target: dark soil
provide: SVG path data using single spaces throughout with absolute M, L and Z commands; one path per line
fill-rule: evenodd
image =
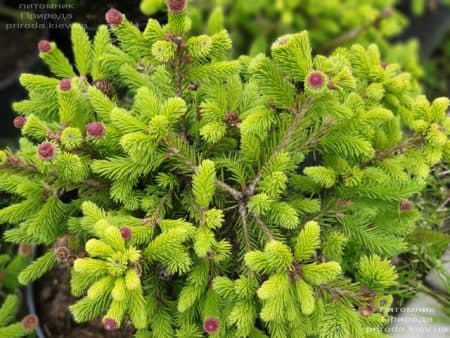
M 123 325 L 121 329 L 109 332 L 104 330 L 101 322 L 97 319 L 81 325 L 74 322 L 70 313 L 68 307 L 78 300 L 70 295 L 70 272 L 66 266 L 60 266 L 45 275 L 35 287 L 35 300 L 37 308 L 37 312 L 40 322 L 41 327 L 48 338 L 129 338 L 133 337 L 134 329 L 130 326 Z

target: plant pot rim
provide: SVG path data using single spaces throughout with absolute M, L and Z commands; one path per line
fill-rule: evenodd
M 30 314 L 36 315 L 39 319 L 39 315 L 36 310 L 35 299 L 34 294 L 33 283 L 26 285 L 26 301 L 28 310 Z M 35 330 L 36 334 L 38 338 L 47 338 L 42 329 L 39 321 L 39 323 Z M 31 255 L 34 259 L 36 252 L 36 245 L 32 245 L 32 253 Z

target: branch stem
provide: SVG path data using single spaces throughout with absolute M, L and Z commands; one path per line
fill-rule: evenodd
M 316 51 L 321 54 L 325 54 L 332 51 L 337 47 L 344 45 L 346 43 L 351 41 L 355 39 L 360 35 L 372 27 L 376 26 L 384 19 L 392 15 L 392 8 L 386 8 L 379 13 L 379 14 L 373 21 L 369 23 L 356 28 L 350 31 L 346 32 L 321 46 Z
M 261 218 L 254 213 L 252 213 L 253 216 L 256 222 L 263 231 L 268 239 L 271 241 L 274 240 L 274 237 L 268 226 L 263 222 Z
M 242 225 L 243 229 L 244 237 L 245 248 L 247 252 L 251 251 L 251 247 L 248 229 L 248 221 L 247 223 L 248 217 L 248 212 L 247 207 L 246 207 L 244 202 L 241 201 L 239 204 L 239 211 L 242 221 Z
M 244 195 L 239 191 L 233 188 L 229 185 L 222 181 L 218 179 L 217 178 L 215 182 L 217 186 L 226 191 L 237 201 L 239 201 L 243 199 Z
M 184 156 L 182 152 L 167 138 L 165 141 L 166 145 L 170 150 L 171 152 L 177 156 L 190 168 L 193 173 L 195 173 L 198 171 L 198 167 L 186 156 Z M 226 183 L 216 178 L 215 182 L 216 186 L 217 186 L 227 192 L 237 201 L 239 201 L 243 199 L 244 195 L 239 191 L 235 189 Z
M 306 103 L 301 105 L 301 107 L 295 111 L 295 116 L 294 120 L 291 125 L 287 128 L 286 132 L 276 147 L 271 157 L 281 152 L 287 148 L 294 135 L 302 121 L 308 109 L 312 106 L 313 102 L 311 99 L 308 99 Z M 257 184 L 259 183 L 262 177 L 264 166 L 257 174 L 251 182 L 244 191 L 244 194 L 249 197 L 255 194 Z

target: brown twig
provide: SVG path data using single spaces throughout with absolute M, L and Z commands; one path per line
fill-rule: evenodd
M 222 181 L 218 179 L 217 178 L 215 182 L 217 186 L 226 191 L 237 201 L 239 201 L 243 199 L 244 195 L 239 191 L 233 188 L 229 185 Z
M 248 217 L 248 212 L 244 202 L 242 200 L 239 204 L 239 212 L 242 220 L 242 224 L 244 235 L 244 240 L 246 248 L 246 251 L 251 251 L 251 247 L 248 230 L 248 225 L 247 221 Z
M 260 217 L 259 217 L 254 213 L 252 213 L 253 216 L 256 222 L 261 229 L 262 229 L 266 236 L 270 241 L 274 240 L 274 237 L 268 226 L 264 223 Z
M 368 163 L 372 165 L 374 161 L 381 161 L 394 155 L 400 152 L 403 153 L 410 148 L 415 145 L 416 145 L 416 143 L 421 141 L 422 139 L 419 135 L 415 135 L 415 136 L 409 138 L 405 140 L 400 144 L 392 148 L 386 149 L 377 153 L 374 159 L 373 159 Z
M 194 173 L 198 172 L 198 167 L 187 157 L 183 155 L 177 147 L 167 138 L 165 141 L 166 145 L 174 155 L 178 156 L 192 171 Z M 243 199 L 244 195 L 239 191 L 235 189 L 226 183 L 216 178 L 215 183 L 215 184 L 222 189 L 226 191 L 237 201 L 239 201 Z

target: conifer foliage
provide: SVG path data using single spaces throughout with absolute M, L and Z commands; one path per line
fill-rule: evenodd
M 407 198 L 420 191 L 432 165 L 450 157 L 450 121 L 445 115 L 449 101 L 443 97 L 430 102 L 423 96 L 415 94 L 410 75 L 395 64 L 383 65 L 377 46 L 336 49 L 330 56 L 312 55 L 307 31 L 283 36 L 273 43 L 270 56 L 261 55 L 228 61 L 231 42 L 226 30 L 210 35 L 190 36 L 184 1 L 169 0 L 169 24 L 162 26 L 151 18 L 143 33 L 115 9 L 105 15 L 110 28 L 101 25 L 92 41 L 80 25 L 72 25 L 74 67 L 53 42 L 39 42 L 40 56 L 56 77 L 22 74 L 21 83 L 29 91 L 29 99 L 13 105 L 18 114 L 24 117 L 19 151 L 4 150 L 0 154 L 0 190 L 19 196 L 19 201 L 0 210 L 0 222 L 16 225 L 4 233 L 9 242 L 44 245 L 48 250 L 18 275 L 23 285 L 34 281 L 58 264 L 67 264 L 72 270 L 71 289 L 78 300 L 70 309 L 76 321 L 83 322 L 100 316 L 107 331 L 117 329 L 129 318 L 137 330 L 136 337 L 321 337 L 379 337 L 392 299 L 388 290 L 396 284 L 397 274 L 388 259 L 409 249 L 404 238 L 412 231 L 418 214 Z
M 19 309 L 20 304 L 18 296 L 11 294 L 12 295 L 7 295 L 3 303 L 0 308 L 0 333 L 1 337 L 16 338 L 26 337 L 32 333 L 34 329 L 38 326 L 38 317 L 32 314 L 26 316 L 19 322 L 15 322 L 15 317 Z

